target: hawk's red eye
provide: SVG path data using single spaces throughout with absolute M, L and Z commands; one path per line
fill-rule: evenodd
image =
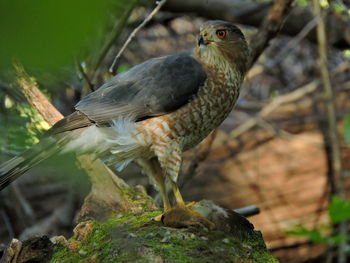
M 225 30 L 218 30 L 217 29 L 216 34 L 218 37 L 218 38 L 223 39 L 226 35 L 227 34 Z

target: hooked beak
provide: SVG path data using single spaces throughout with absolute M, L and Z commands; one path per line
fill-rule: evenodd
M 203 45 L 207 45 L 211 43 L 211 41 L 206 39 L 201 35 L 199 35 L 198 40 L 198 46 Z

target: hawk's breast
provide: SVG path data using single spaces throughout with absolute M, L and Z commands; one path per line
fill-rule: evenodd
M 177 110 L 168 114 L 142 121 L 139 125 L 146 143 L 164 145 L 168 142 L 174 140 L 179 143 L 183 151 L 191 148 L 199 143 L 213 130 L 219 126 L 231 111 L 239 95 L 239 90 L 242 80 L 237 79 L 231 75 L 235 73 L 220 71 L 213 68 L 207 71 L 208 78 L 193 100 Z

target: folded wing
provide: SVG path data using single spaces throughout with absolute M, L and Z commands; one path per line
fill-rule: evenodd
M 75 107 L 77 111 L 56 124 L 53 128 L 52 132 L 56 133 L 88 126 L 94 123 L 101 125 L 110 124 L 112 120 L 122 117 L 134 118 L 137 121 L 165 114 L 176 110 L 186 104 L 195 96 L 206 79 L 206 75 L 200 63 L 193 57 L 189 54 L 184 53 L 151 59 L 132 68 L 125 72 L 119 74 L 106 83 L 97 90 L 84 97 Z

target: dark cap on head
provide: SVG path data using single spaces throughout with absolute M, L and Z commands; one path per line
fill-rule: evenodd
M 234 33 L 243 39 L 245 39 L 245 38 L 241 30 L 235 25 L 229 22 L 221 20 L 213 20 L 205 22 L 201 25 L 200 30 L 201 31 L 206 28 L 212 28 L 218 30 L 224 29 L 228 30 L 233 33 Z

